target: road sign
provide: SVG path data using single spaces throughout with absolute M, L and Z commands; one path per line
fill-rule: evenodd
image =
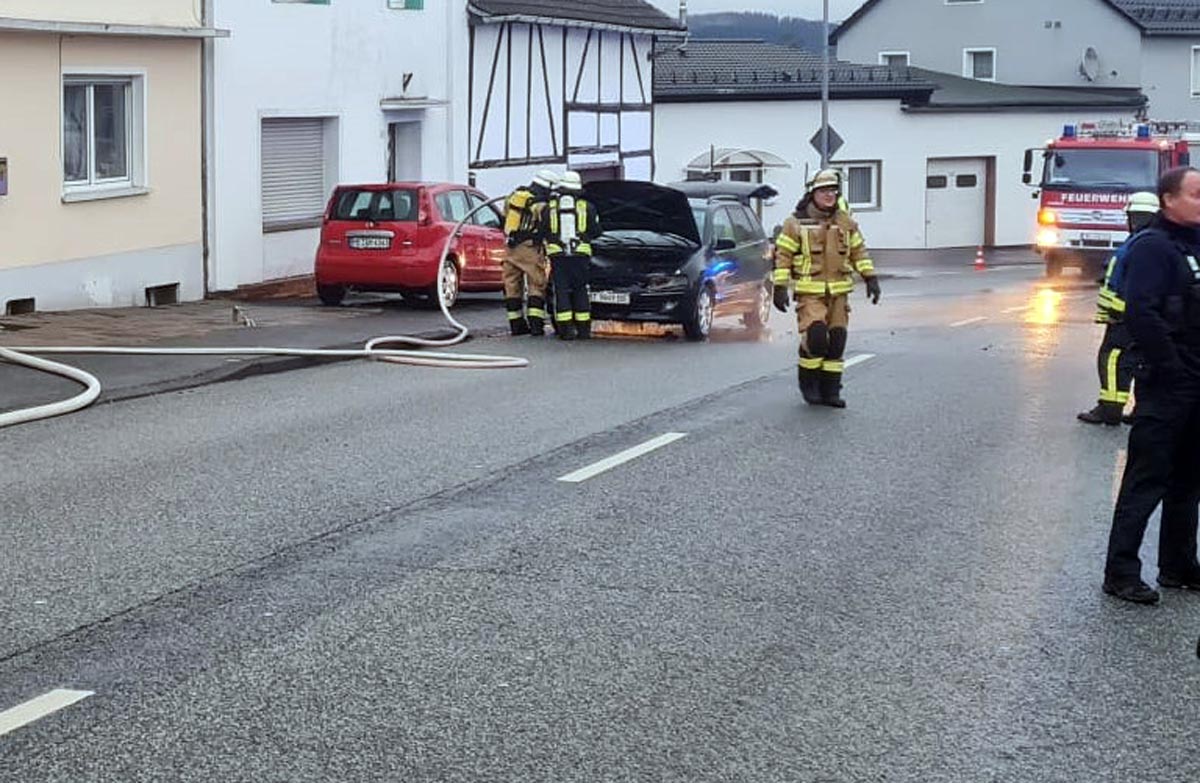
M 839 149 L 843 146 L 844 141 L 836 132 L 832 126 L 828 126 L 828 131 L 829 135 L 828 140 L 828 153 L 830 157 L 834 156 Z M 822 152 L 822 130 L 819 128 L 810 141 L 810 143 L 819 154 Z

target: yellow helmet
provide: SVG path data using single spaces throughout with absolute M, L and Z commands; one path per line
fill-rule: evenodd
M 840 190 L 842 182 L 841 173 L 836 169 L 829 168 L 818 171 L 806 185 L 806 192 L 811 193 L 818 189 L 832 187 Z
M 1142 192 L 1133 193 L 1125 210 L 1127 214 L 1139 213 L 1152 214 L 1156 214 L 1160 208 L 1160 202 L 1158 197 L 1155 193 L 1142 191 Z

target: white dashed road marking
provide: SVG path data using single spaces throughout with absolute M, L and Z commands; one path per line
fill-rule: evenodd
M 558 481 L 569 483 L 580 483 L 668 445 L 686 437 L 686 433 L 667 433 L 656 438 L 580 469 L 559 478 Z
M 95 692 L 59 689 L 45 694 L 22 704 L 0 713 L 0 736 L 3 736 L 94 695 Z
M 948 325 L 952 328 L 957 328 L 982 322 L 988 320 L 986 316 L 979 316 L 977 317 L 971 318 L 955 322 Z

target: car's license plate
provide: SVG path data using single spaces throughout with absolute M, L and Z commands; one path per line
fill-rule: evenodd
M 348 238 L 348 245 L 351 249 L 366 250 L 385 250 L 391 248 L 391 238 L 384 236 L 353 236 Z
M 631 300 L 630 294 L 626 292 L 619 292 L 599 290 L 590 292 L 590 301 L 594 303 L 620 305 L 629 305 Z
M 1109 242 L 1109 235 L 1101 233 L 1093 233 L 1083 232 L 1081 236 L 1082 241 L 1095 242 Z

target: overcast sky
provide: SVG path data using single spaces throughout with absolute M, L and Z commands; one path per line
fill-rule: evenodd
M 820 19 L 822 15 L 822 0 L 688 0 L 689 13 L 702 13 L 718 11 L 764 11 L 784 15 L 802 17 L 812 19 Z M 864 0 L 830 0 L 830 16 L 832 21 L 838 21 L 850 15 Z M 678 14 L 679 0 L 649 0 L 654 4 L 673 15 Z

